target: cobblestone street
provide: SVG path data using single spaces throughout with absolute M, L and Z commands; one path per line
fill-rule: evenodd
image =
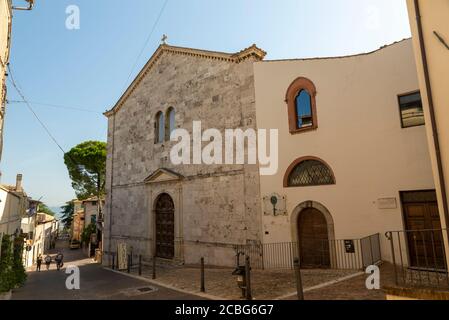
M 150 284 L 144 281 L 130 278 L 124 275 L 118 274 L 104 269 L 99 264 L 93 263 L 92 259 L 87 259 L 82 250 L 67 250 L 67 242 L 58 242 L 58 248 L 50 252 L 53 256 L 59 251 L 64 252 L 64 266 L 61 271 L 57 271 L 53 262 L 49 271 L 45 270 L 44 264 L 41 272 L 36 272 L 34 267 L 28 269 L 28 279 L 23 287 L 13 291 L 12 299 L 15 300 L 193 300 L 202 299 L 200 297 L 165 288 Z M 68 290 L 65 285 L 66 280 L 69 275 L 65 274 L 67 266 L 75 266 L 79 267 L 80 273 L 80 290 Z
M 302 278 L 306 300 L 385 300 L 385 293 L 381 290 L 367 290 L 365 284 L 367 276 L 356 270 L 332 270 L 319 269 L 315 270 L 302 270 Z M 285 299 L 296 299 L 296 285 L 295 276 L 293 270 L 252 270 L 252 283 L 253 297 L 258 300 Z M 195 266 L 187 266 L 179 267 L 164 265 L 157 265 L 157 283 L 159 283 L 191 292 L 200 293 L 200 269 Z M 232 275 L 233 268 L 205 268 L 205 279 L 206 293 L 221 299 L 241 299 L 241 290 L 237 287 L 236 276 Z M 384 285 L 390 284 L 392 279 L 391 268 L 387 265 L 380 270 L 385 270 Z M 143 270 L 142 277 L 152 279 L 152 269 L 146 266 Z M 132 274 L 137 275 L 137 269 L 132 269 Z

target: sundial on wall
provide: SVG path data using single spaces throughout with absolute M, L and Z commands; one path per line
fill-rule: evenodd
M 264 214 L 267 215 L 279 216 L 280 215 L 285 215 L 287 214 L 286 207 L 286 197 L 284 196 L 280 196 L 279 194 L 273 193 L 273 194 L 266 196 L 263 197 L 264 207 Z

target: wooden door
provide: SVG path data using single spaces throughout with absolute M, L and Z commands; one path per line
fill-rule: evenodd
M 310 208 L 301 212 L 298 221 L 298 232 L 299 246 L 301 261 L 301 267 L 306 268 L 326 268 L 330 267 L 330 261 L 329 244 L 327 222 L 323 214 L 318 209 Z
M 172 198 L 167 194 L 162 194 L 157 200 L 155 213 L 156 217 L 156 256 L 161 258 L 170 259 L 174 259 L 174 204 Z
M 407 202 L 403 200 L 404 216 L 405 223 L 407 231 L 407 237 L 408 251 L 410 263 L 412 267 L 435 269 L 445 269 L 444 250 L 442 233 L 438 207 L 436 200 L 436 196 L 433 191 L 430 195 L 426 191 L 427 195 L 415 196 L 414 200 L 409 197 Z

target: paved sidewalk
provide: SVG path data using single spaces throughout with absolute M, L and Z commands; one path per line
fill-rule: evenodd
M 304 296 L 306 300 L 386 300 L 386 295 L 382 288 L 388 286 L 394 286 L 394 275 L 393 266 L 390 264 L 386 263 L 380 266 L 380 278 L 381 290 L 367 290 L 365 281 L 366 282 L 368 275 L 364 274 L 326 287 L 306 292 Z M 286 300 L 293 300 L 297 297 L 290 297 Z
M 386 296 L 384 290 L 367 290 L 365 282 L 368 276 L 359 270 L 332 270 L 319 269 L 315 270 L 305 270 L 301 271 L 306 300 L 385 300 Z M 253 297 L 258 300 L 270 300 L 274 299 L 289 300 L 296 300 L 296 280 L 293 270 L 252 270 L 252 281 Z M 180 266 L 158 265 L 156 283 L 171 288 L 176 288 L 192 294 L 200 294 L 200 270 L 198 266 Z M 229 268 L 206 268 L 205 272 L 206 294 L 211 298 L 236 300 L 241 298 L 241 290 L 237 288 L 236 277 L 231 275 L 233 270 Z M 381 271 L 381 287 L 394 285 L 393 267 L 389 264 L 385 264 L 380 267 Z M 143 269 L 142 277 L 152 280 L 152 269 L 146 265 Z M 137 269 L 132 269 L 131 274 L 137 275 Z
M 251 274 L 251 278 L 253 297 L 258 300 L 271 300 L 296 291 L 296 282 L 295 275 L 293 270 L 253 270 Z M 158 265 L 156 281 L 161 284 L 187 291 L 196 294 L 200 294 L 200 268 L 193 266 L 180 266 Z M 206 268 L 205 273 L 205 279 L 206 293 L 221 299 L 234 300 L 241 298 L 241 291 L 237 285 L 237 277 L 232 275 L 234 269 L 230 268 Z M 348 276 L 358 272 L 353 270 L 303 270 L 302 275 L 304 288 L 308 288 L 312 287 Z M 152 268 L 146 267 L 142 271 L 142 276 L 148 279 L 152 279 Z M 137 276 L 137 269 L 133 269 L 132 274 Z

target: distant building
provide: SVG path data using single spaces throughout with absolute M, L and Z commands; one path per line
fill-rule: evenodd
M 21 235 L 21 224 L 22 218 L 26 216 L 26 211 L 28 207 L 28 198 L 22 187 L 22 175 L 18 174 L 15 186 L 0 184 L 0 234 L 13 235 Z
M 27 235 L 24 253 L 24 264 L 26 268 L 33 265 L 39 255 L 45 255 L 50 249 L 54 248 L 56 239 L 57 239 L 59 230 L 59 223 L 53 216 L 43 213 L 37 213 L 37 214 L 22 219 L 22 232 Z
M 82 205 L 84 209 L 85 217 L 85 225 L 83 226 L 87 227 L 90 224 L 97 224 L 98 219 L 99 215 L 99 208 L 98 197 L 92 197 L 82 201 Z M 102 203 L 102 207 L 103 209 L 105 205 L 105 201 L 103 198 Z
M 81 237 L 83 230 L 91 224 L 97 225 L 98 218 L 99 214 L 99 208 L 98 197 L 91 197 L 84 200 L 74 200 L 74 213 L 72 222 L 71 227 L 71 239 L 74 240 L 81 241 Z M 102 201 L 102 208 L 105 204 L 104 198 Z
M 70 235 L 71 240 L 81 241 L 81 236 L 83 229 L 84 231 L 85 223 L 85 214 L 84 209 L 82 205 L 82 201 L 78 200 L 74 200 L 74 212 L 70 230 L 71 230 L 71 237 Z

